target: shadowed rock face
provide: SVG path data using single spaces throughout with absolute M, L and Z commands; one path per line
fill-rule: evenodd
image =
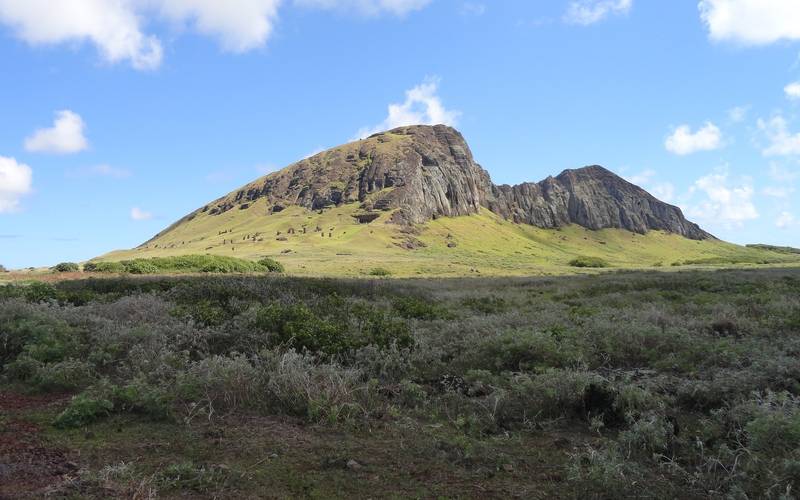
M 191 218 L 203 212 L 215 215 L 266 197 L 270 212 L 277 212 L 292 204 L 315 210 L 323 210 L 328 207 L 357 202 L 367 211 L 394 210 L 393 221 L 401 224 L 420 223 L 442 216 L 448 217 L 473 214 L 483 207 L 507 219 L 544 228 L 555 228 L 574 223 L 592 229 L 621 228 L 640 233 L 655 229 L 676 233 L 692 239 L 704 239 L 713 237 L 684 218 L 680 209 L 658 200 L 642 189 L 599 166 L 565 171 L 556 177 L 550 177 L 538 183 L 524 183 L 516 186 L 494 185 L 487 172 L 476 163 L 462 135 L 453 128 L 439 125 L 402 127 L 320 153 L 260 179 L 186 217 Z

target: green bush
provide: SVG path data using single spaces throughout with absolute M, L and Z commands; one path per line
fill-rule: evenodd
M 53 425 L 59 428 L 78 428 L 89 424 L 108 416 L 114 408 L 113 403 L 107 399 L 97 398 L 85 393 L 83 393 L 74 397 L 64 411 L 54 420 Z
M 84 272 L 110 273 L 122 273 L 126 272 L 125 267 L 122 263 L 118 262 L 109 262 L 104 261 L 100 262 L 89 262 L 84 265 Z
M 374 268 L 368 272 L 370 276 L 383 277 L 387 277 L 392 275 L 392 272 L 390 270 L 383 268 Z
M 140 380 L 136 380 L 132 383 L 121 387 L 113 385 L 105 389 L 104 394 L 113 402 L 115 411 L 127 412 L 148 417 L 153 420 L 169 420 L 171 413 L 172 396 L 163 389 L 149 385 Z
M 584 268 L 602 268 L 609 267 L 609 263 L 602 258 L 596 257 L 581 256 L 576 258 L 569 261 L 569 266 L 573 267 Z
M 419 297 L 409 296 L 396 299 L 393 303 L 393 308 L 401 317 L 425 320 L 445 319 L 450 316 L 447 311 L 431 300 L 427 300 Z
M 24 287 L 24 295 L 27 300 L 33 302 L 42 302 L 50 299 L 54 299 L 59 295 L 54 285 L 38 281 Z
M 72 272 L 76 272 L 80 271 L 80 267 L 77 263 L 69 262 L 62 262 L 51 268 L 52 271 L 61 273 Z
M 263 272 L 284 272 L 283 266 L 275 260 L 266 258 L 258 262 L 224 256 L 200 255 L 184 255 L 184 256 L 140 258 L 118 262 L 91 262 L 84 265 L 84 270 L 88 272 L 145 274 L 174 273 L 212 273 L 217 274 Z
M 269 272 L 281 273 L 285 272 L 284 266 L 280 263 L 270 258 L 263 258 L 257 262 L 259 265 L 264 267 Z
M 24 382 L 40 391 L 68 391 L 88 387 L 94 379 L 92 365 L 86 362 L 72 359 L 49 363 L 43 363 L 27 356 L 22 356 L 8 366 L 8 373 L 10 377 Z
M 386 312 L 361 304 L 354 304 L 349 310 L 343 309 L 339 300 L 333 299 L 312 308 L 302 303 L 289 305 L 271 304 L 262 307 L 257 311 L 255 323 L 259 329 L 270 334 L 268 345 L 273 347 L 278 346 L 291 347 L 298 350 L 331 355 L 340 354 L 370 345 L 386 348 L 392 345 L 407 347 L 413 343 L 408 325 L 403 321 L 393 318 Z
M 160 268 L 150 259 L 135 259 L 133 260 L 127 260 L 121 262 L 126 272 L 132 274 L 156 274 L 160 272 Z

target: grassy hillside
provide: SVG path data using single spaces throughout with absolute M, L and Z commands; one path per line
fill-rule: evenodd
M 369 274 L 377 268 L 387 269 L 394 276 L 527 275 L 573 272 L 569 262 L 577 257 L 597 257 L 618 268 L 667 267 L 677 264 L 712 265 L 787 263 L 800 261 L 798 256 L 760 248 L 747 248 L 719 241 L 696 241 L 660 232 L 641 235 L 621 230 L 591 231 L 575 225 L 554 231 L 507 222 L 487 210 L 478 215 L 453 218 L 439 218 L 412 231 L 387 223 L 392 213 L 386 212 L 369 224 L 361 224 L 353 217 L 361 212 L 356 204 L 346 205 L 319 213 L 294 206 L 276 214 L 267 215 L 267 205 L 262 199 L 244 210 L 232 210 L 217 216 L 201 214 L 136 249 L 112 252 L 99 260 L 120 260 L 143 257 L 159 257 L 192 254 L 212 254 L 256 260 L 263 257 L 274 257 L 285 265 L 287 272 L 300 275 L 356 276 Z

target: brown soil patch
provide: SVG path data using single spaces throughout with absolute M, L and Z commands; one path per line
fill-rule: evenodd
M 0 499 L 34 498 L 43 496 L 47 490 L 62 483 L 71 474 L 77 471 L 78 466 L 72 462 L 65 451 L 48 446 L 42 439 L 39 426 L 12 416 L 20 411 L 40 408 L 63 401 L 67 396 L 63 395 L 33 396 L 21 395 L 0 391 L 0 468 Z

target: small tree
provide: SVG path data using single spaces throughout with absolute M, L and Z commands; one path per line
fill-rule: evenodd
M 62 262 L 51 268 L 51 270 L 57 272 L 61 273 L 72 272 L 76 272 L 80 271 L 80 267 L 77 263 L 69 262 Z
M 3 265 L 0 265 L 0 273 L 4 273 L 9 272 Z

